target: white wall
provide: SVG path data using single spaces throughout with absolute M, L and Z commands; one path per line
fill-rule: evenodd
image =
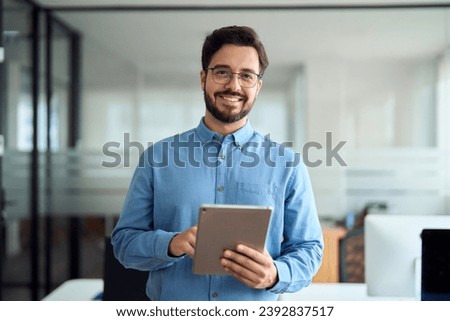
M 334 59 L 309 61 L 305 66 L 305 93 L 306 104 L 301 105 L 303 118 L 289 119 L 289 104 L 295 93 L 280 89 L 263 88 L 250 117 L 253 126 L 264 134 L 270 134 L 274 139 L 281 142 L 299 140 L 301 136 L 291 137 L 293 133 L 306 129 L 306 141 L 325 143 L 326 132 L 332 132 L 335 140 L 347 140 L 347 146 L 352 148 L 397 147 L 429 147 L 436 145 L 436 119 L 435 98 L 436 69 L 434 60 L 414 61 L 371 61 L 351 62 Z M 132 83 L 129 87 L 99 88 L 92 86 L 86 87 L 83 95 L 82 124 L 82 147 L 89 149 L 96 148 L 111 140 L 118 141 L 123 140 L 123 133 L 130 133 L 131 138 L 142 142 L 154 142 L 162 138 L 195 126 L 204 112 L 204 103 L 200 88 L 134 88 Z M 295 126 L 294 130 L 288 126 Z
M 138 142 L 146 146 L 161 139 L 192 128 L 197 126 L 204 113 L 203 95 L 201 89 L 158 88 L 144 89 L 137 91 L 125 88 L 108 90 L 103 88 L 97 90 L 91 87 L 85 89 L 83 97 L 82 120 L 82 140 L 79 147 L 88 150 L 100 150 L 104 144 L 111 141 L 124 142 L 124 134 L 128 133 L 131 140 Z M 263 90 L 254 106 L 249 118 L 253 127 L 264 135 L 268 134 L 274 139 L 280 142 L 288 141 L 286 105 L 284 95 L 278 91 Z
M 310 61 L 306 64 L 308 79 L 308 139 L 322 142 L 325 136 L 324 132 L 331 131 L 337 139 L 343 139 L 348 141 L 348 146 L 353 148 L 418 147 L 428 147 L 436 145 L 436 134 L 435 130 L 436 122 L 436 59 L 414 61 L 400 60 L 358 61 L 348 61 L 336 59 Z

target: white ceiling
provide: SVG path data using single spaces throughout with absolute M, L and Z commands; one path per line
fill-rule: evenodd
M 114 0 L 42 0 L 35 0 L 35 2 L 47 6 L 71 7 L 76 6 L 138 6 L 161 5 L 243 5 L 242 0 Z M 244 5 L 271 5 L 275 3 L 278 5 L 360 5 L 401 4 L 430 4 L 449 3 L 445 0 L 435 0 L 431 1 L 423 0 L 275 0 L 247 0 Z
M 119 10 L 109 11 L 59 11 L 57 16 L 82 33 L 87 54 L 85 65 L 85 76 L 94 82 L 99 73 L 97 67 L 104 66 L 102 73 L 112 80 L 125 65 L 132 66 L 154 80 L 187 83 L 197 82 L 200 65 L 200 53 L 202 42 L 207 33 L 220 26 L 235 24 L 252 26 L 257 30 L 268 52 L 270 65 L 266 75 L 267 81 L 273 85 L 280 84 L 279 79 L 286 79 L 290 70 L 309 61 L 320 59 L 339 59 L 343 61 L 383 59 L 419 59 L 436 55 L 449 45 L 449 31 L 450 9 L 440 8 L 429 9 L 323 10 L 224 10 L 154 11 L 150 10 L 132 11 Z M 50 0 L 36 1 L 45 6 L 120 6 L 179 5 L 190 6 L 201 5 L 213 7 L 219 5 L 241 5 L 241 1 L 236 0 L 220 1 L 162 1 Z M 427 1 L 390 1 L 386 0 L 378 1 L 361 0 L 345 1 L 308 0 L 298 1 L 290 0 L 275 3 L 290 5 L 386 4 L 423 3 Z M 268 1 L 247 1 L 245 5 L 270 5 L 276 2 Z M 123 74 L 119 75 L 125 81 L 134 81 Z M 447 3 L 447 1 L 433 1 L 433 3 Z M 117 61 L 122 61 L 123 67 L 118 66 Z M 188 82 L 185 77 L 191 77 Z

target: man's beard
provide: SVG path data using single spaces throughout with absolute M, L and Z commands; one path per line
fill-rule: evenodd
M 246 101 L 247 103 L 248 98 L 241 95 L 239 97 L 243 98 L 244 105 L 241 110 L 237 113 L 232 113 L 231 111 L 227 110 L 222 111 L 218 108 L 207 94 L 205 89 L 204 91 L 204 97 L 206 108 L 212 115 L 216 119 L 224 123 L 233 123 L 238 121 L 242 119 L 247 116 L 252 108 L 254 102 L 248 106 L 245 106 Z M 224 92 L 216 93 L 215 96 L 222 94 L 227 95 L 233 95 L 232 91 L 226 91 Z

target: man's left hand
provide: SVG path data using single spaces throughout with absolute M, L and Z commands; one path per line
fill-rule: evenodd
M 269 288 L 275 285 L 278 280 L 278 276 L 277 269 L 273 262 L 272 258 L 265 248 L 263 253 L 242 244 L 238 244 L 235 250 L 225 250 L 223 258 L 221 258 L 221 263 L 226 271 L 248 286 L 254 288 L 260 289 Z

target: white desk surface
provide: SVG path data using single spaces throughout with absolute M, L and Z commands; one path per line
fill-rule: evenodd
M 104 284 L 102 279 L 73 279 L 65 282 L 45 297 L 42 299 L 45 301 L 89 301 L 94 299 L 95 297 L 103 292 L 103 284 Z
M 312 283 L 312 284 L 296 293 L 286 293 L 281 295 L 279 301 L 369 301 L 386 301 L 413 300 L 416 298 L 380 297 L 367 296 L 367 288 L 366 284 L 356 283 Z M 93 300 L 95 297 L 103 292 L 103 279 L 73 279 L 65 282 L 44 298 L 43 300 L 50 301 L 86 301 Z
M 414 298 L 385 297 L 373 296 L 369 296 L 367 293 L 367 286 L 363 283 L 313 283 L 296 293 L 285 293 L 280 296 L 280 301 L 391 301 L 406 300 L 408 301 L 416 299 Z

